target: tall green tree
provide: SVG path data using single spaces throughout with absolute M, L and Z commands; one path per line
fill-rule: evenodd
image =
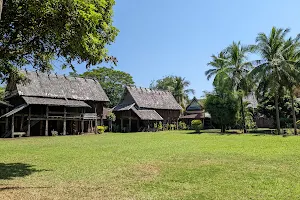
M 124 91 L 124 87 L 128 85 L 133 85 L 135 84 L 131 75 L 125 72 L 113 69 L 114 68 L 99 67 L 86 72 L 78 76 L 89 78 L 93 78 L 97 79 L 106 93 L 110 100 L 109 107 L 112 107 L 117 105 L 120 101 L 122 97 Z
M 3 10 L 0 25 L 0 78 L 6 80 L 9 75 L 24 66 L 29 65 L 38 70 L 45 71 L 52 69 L 52 61 L 57 59 L 63 68 L 68 67 L 74 68 L 73 63 L 85 63 L 87 67 L 98 64 L 105 61 L 111 61 L 116 63 L 116 59 L 108 54 L 107 45 L 113 43 L 118 33 L 118 29 L 113 26 L 113 12 L 114 0 L 50 0 L 45 1 L 31 0 L 5 0 L 3 3 Z
M 206 94 L 206 98 L 204 106 L 206 111 L 210 113 L 213 122 L 221 127 L 221 132 L 224 133 L 226 129 L 226 127 L 236 124 L 239 108 L 239 104 L 238 99 L 230 89 L 231 82 L 230 79 L 224 79 L 222 80 L 223 84 L 216 85 L 214 91 L 214 92 Z
M 162 79 L 160 79 L 151 83 L 150 88 L 162 90 L 170 91 L 173 95 L 176 100 L 181 106 L 185 107 L 189 99 L 189 94 L 195 94 L 195 92 L 193 89 L 187 88 L 190 86 L 190 82 L 184 78 L 183 78 L 179 76 L 167 76 Z
M 213 84 L 216 85 L 219 83 L 217 82 L 221 80 L 225 77 L 223 76 L 227 76 L 228 70 L 227 66 L 228 66 L 227 58 L 224 52 L 223 51 L 216 55 L 211 55 L 212 61 L 207 64 L 208 66 L 213 67 L 205 72 L 205 76 L 206 75 L 208 80 L 210 80 L 213 76 L 214 78 Z
M 289 70 L 288 73 L 284 74 L 283 79 L 283 83 L 282 83 L 287 89 L 289 93 L 291 102 L 293 120 L 294 134 L 297 135 L 297 130 L 295 106 L 295 88 L 300 85 L 300 75 L 299 77 L 300 72 L 299 68 L 300 60 L 300 44 L 299 40 L 300 38 L 298 35 L 295 39 L 289 38 L 286 42 L 285 46 L 287 49 L 283 54 L 285 60 L 284 64 L 286 64 Z
M 244 132 L 246 132 L 245 109 L 243 100 L 246 93 L 246 96 L 249 92 L 251 87 L 250 86 L 250 82 L 248 78 L 249 73 L 252 69 L 252 62 L 249 62 L 247 57 L 249 53 L 254 52 L 255 49 L 254 46 L 248 45 L 243 45 L 239 42 L 233 42 L 231 45 L 224 50 L 227 59 L 226 60 L 226 64 L 228 69 L 226 70 L 228 74 L 231 79 L 233 91 L 236 91 L 238 95 L 240 103 L 240 106 L 241 110 L 240 110 L 242 118 L 242 126 L 244 130 Z
M 279 108 L 278 104 L 279 94 L 282 82 L 284 75 L 288 74 L 290 70 L 285 60 L 284 56 L 284 52 L 288 50 L 290 47 L 286 45 L 286 37 L 289 32 L 289 29 L 284 29 L 273 27 L 268 36 L 264 33 L 259 33 L 256 39 L 257 49 L 262 59 L 255 62 L 256 66 L 251 73 L 252 77 L 258 82 L 258 88 L 263 88 L 259 85 L 267 85 L 266 89 L 273 93 L 275 97 L 276 119 L 276 124 L 277 132 L 280 133 L 280 123 Z

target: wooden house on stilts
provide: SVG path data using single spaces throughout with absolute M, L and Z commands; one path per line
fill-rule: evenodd
M 13 137 L 20 134 L 25 134 L 28 136 L 47 136 L 56 133 L 63 135 L 84 133 L 97 131 L 97 125 L 102 123 L 103 103 L 110 101 L 98 81 L 91 79 L 78 78 L 37 72 L 22 71 L 26 80 L 19 83 L 9 82 L 6 89 L 5 100 L 9 102 L 12 107 L 6 106 L 6 113 L 1 116 L 0 120 L 2 121 L 1 126 L 5 125 L 4 127 L 5 131 L 1 132 L 3 137 Z
M 127 86 L 124 93 L 123 97 L 120 103 L 115 107 L 113 111 L 115 114 L 117 119 L 116 122 L 120 127 L 122 132 L 133 132 L 147 130 L 151 127 L 157 122 L 170 123 L 177 123 L 182 107 L 178 104 L 173 96 L 170 92 L 138 87 L 133 87 Z
M 189 126 L 191 126 L 191 122 L 194 120 L 201 120 L 204 127 L 205 128 L 210 128 L 211 126 L 211 117 L 209 113 L 205 112 L 205 111 L 204 107 L 200 104 L 198 99 L 194 97 L 186 108 L 184 113 L 185 114 L 180 117 L 180 120 L 184 122 Z

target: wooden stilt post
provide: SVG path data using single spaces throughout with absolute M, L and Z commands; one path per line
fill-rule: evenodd
M 31 122 L 31 106 L 29 106 L 28 118 L 27 121 L 28 119 L 28 123 L 27 136 L 29 137 L 31 133 L 30 134 Z
M 123 118 L 119 119 L 121 120 L 121 132 L 123 132 L 123 126 L 124 128 L 123 122 Z
M 97 122 L 98 118 L 97 113 L 97 104 L 95 104 L 95 116 L 96 114 L 95 123 L 95 127 L 94 131 L 96 135 L 98 133 L 98 129 L 97 126 L 98 126 Z
M 63 135 L 66 135 L 66 107 L 64 107 L 64 112 L 63 125 Z
M 12 117 L 11 128 L 11 133 L 12 131 L 11 136 L 13 139 L 14 137 L 14 122 L 15 118 L 13 113 Z
M 140 122 L 137 118 L 137 128 L 139 132 L 140 126 Z
M 8 122 L 8 117 L 6 117 L 5 120 L 5 132 L 7 133 L 9 129 L 8 125 L 9 121 Z M 6 113 L 10 112 L 9 111 L 9 108 L 6 108 Z
M 24 114 L 22 114 L 21 119 L 20 127 L 20 131 L 23 131 L 23 127 L 24 119 Z
M 48 122 L 49 112 L 49 108 L 50 107 L 46 106 L 46 120 L 45 124 L 46 122 L 45 127 L 45 136 L 48 136 Z
M 83 111 L 81 121 L 81 132 L 83 135 L 84 131 L 84 118 L 85 108 L 83 108 L 82 113 Z
M 128 132 L 131 132 L 132 119 L 131 118 L 131 110 L 129 113 L 129 121 L 128 128 Z

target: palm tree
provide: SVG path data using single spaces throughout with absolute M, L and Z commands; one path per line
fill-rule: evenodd
M 189 85 L 190 87 L 190 82 L 181 77 L 177 76 L 175 76 L 174 79 L 174 86 L 171 86 L 170 90 L 177 101 L 180 105 L 184 105 L 185 106 L 188 100 L 188 95 L 191 94 L 195 94 L 195 91 L 192 89 L 188 89 Z
M 195 94 L 195 91 L 192 89 L 187 88 L 190 86 L 190 82 L 184 78 L 183 78 L 179 76 L 167 76 L 162 79 L 157 80 L 152 82 L 150 86 L 150 88 L 162 90 L 165 90 L 171 92 L 174 97 L 179 104 L 184 107 L 185 107 L 186 104 L 189 98 L 188 99 L 189 94 Z
M 249 73 L 252 69 L 252 63 L 248 61 L 248 53 L 254 52 L 254 46 L 248 45 L 247 46 L 243 45 L 242 46 L 240 42 L 233 42 L 230 46 L 225 49 L 224 52 L 226 54 L 227 60 L 226 59 L 228 67 L 229 78 L 230 76 L 232 83 L 232 89 L 238 93 L 241 109 L 242 123 L 244 131 L 245 132 L 246 132 L 245 111 L 243 99 L 245 94 L 249 93 L 250 88 L 249 86 L 248 75 Z
M 253 77 L 259 84 L 258 86 L 260 87 L 260 84 L 267 84 L 269 91 L 275 95 L 276 120 L 277 132 L 280 133 L 280 127 L 279 108 L 278 104 L 279 94 L 280 87 L 285 74 L 288 74 L 289 68 L 285 63 L 285 59 L 283 55 L 290 47 L 290 46 L 286 44 L 285 38 L 289 31 L 289 29 L 285 29 L 277 28 L 273 27 L 268 37 L 265 33 L 259 33 L 256 39 L 256 44 L 257 50 L 262 58 L 263 59 L 255 61 L 256 67 L 252 70 L 251 74 Z
M 285 63 L 290 71 L 283 76 L 283 85 L 285 85 L 289 92 L 292 106 L 292 112 L 293 120 L 294 134 L 297 135 L 297 131 L 296 116 L 294 104 L 295 99 L 294 98 L 294 89 L 298 86 L 299 86 L 300 79 L 299 75 L 300 71 L 299 69 L 300 57 L 300 49 L 299 36 L 298 36 L 294 39 L 290 38 L 286 41 L 285 46 L 286 50 L 283 55 L 285 60 L 284 65 Z
M 213 68 L 206 71 L 205 70 L 205 75 L 206 75 L 208 80 L 210 80 L 213 76 L 214 78 L 213 84 L 216 85 L 214 86 L 218 85 L 218 82 L 223 79 L 227 76 L 227 69 L 228 71 L 227 64 L 227 57 L 226 57 L 224 52 L 222 50 L 217 56 L 215 55 L 211 55 L 212 61 L 207 64 L 209 66 L 213 67 Z

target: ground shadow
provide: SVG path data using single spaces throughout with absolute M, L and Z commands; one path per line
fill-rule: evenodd
M 187 132 L 186 134 L 196 135 L 200 135 L 201 134 L 205 132 L 202 132 L 198 133 L 194 131 L 192 132 Z
M 2 187 L 0 185 L 0 193 L 1 191 L 10 190 L 18 190 L 33 189 L 47 189 L 51 187 L 24 187 L 14 186 L 16 187 L 12 186 Z
M 22 163 L 0 163 L 0 180 L 10 180 L 14 178 L 28 176 L 36 172 L 37 172 L 46 171 L 44 170 L 37 170 L 33 165 Z

